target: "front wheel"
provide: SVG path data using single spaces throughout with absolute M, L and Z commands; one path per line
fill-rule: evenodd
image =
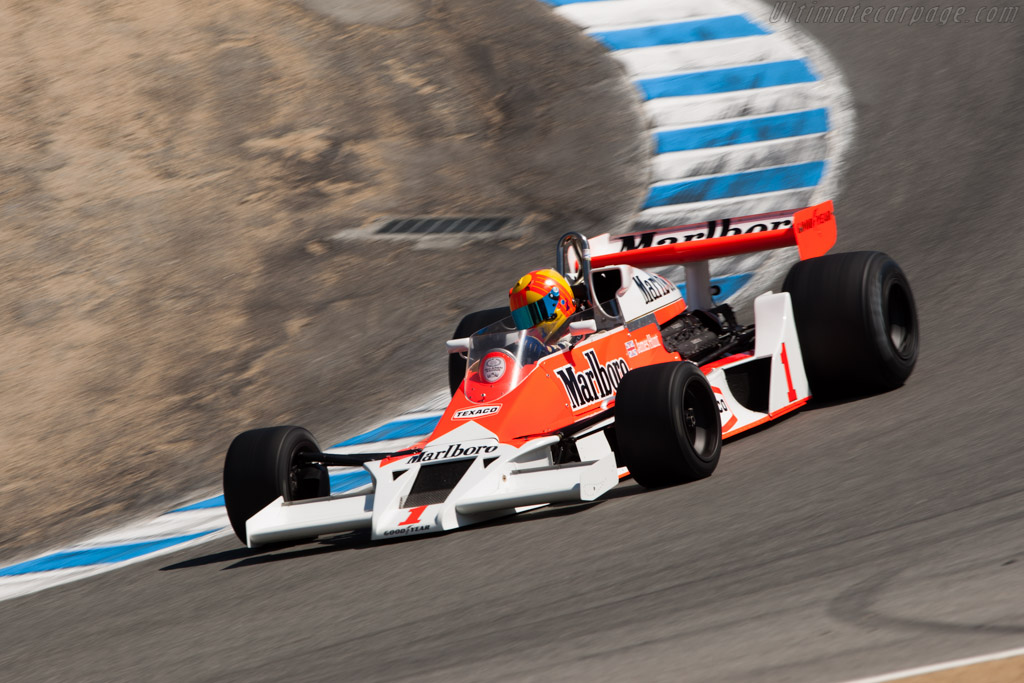
M 615 434 L 618 455 L 635 480 L 646 488 L 657 488 L 689 482 L 710 476 L 716 468 L 720 457 L 722 434 L 718 405 L 708 381 L 697 366 L 689 362 L 674 362 L 638 368 L 627 373 L 618 387 L 615 409 Z
M 312 434 L 300 427 L 283 426 L 246 431 L 240 434 L 232 441 L 226 456 L 223 475 L 223 487 L 226 510 L 232 527 L 239 539 L 247 544 L 246 521 L 280 496 L 286 501 L 310 499 L 330 495 L 330 484 L 328 471 L 325 466 L 305 464 L 298 459 L 299 454 L 319 453 L 320 449 Z

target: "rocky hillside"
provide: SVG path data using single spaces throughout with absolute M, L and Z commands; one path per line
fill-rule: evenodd
M 614 222 L 639 201 L 645 152 L 632 100 L 599 50 L 533 0 L 381 2 L 230 0 L 214 3 L 179 0 L 70 0 L 56 4 L 1 0 L 0 9 L 0 438 L 0 554 L 5 560 L 101 527 L 124 515 L 159 511 L 197 489 L 218 486 L 222 454 L 234 434 L 248 426 L 303 423 L 330 442 L 445 384 L 442 341 L 466 308 L 497 304 L 517 271 L 552 261 L 551 233 Z M 427 250 L 400 243 L 331 239 L 383 217 L 428 214 L 526 216 L 533 236 L 488 244 L 472 243 Z

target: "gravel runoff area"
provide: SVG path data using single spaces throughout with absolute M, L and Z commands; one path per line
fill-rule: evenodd
M 222 455 L 234 434 L 249 427 L 288 423 L 305 424 L 326 443 L 367 426 L 444 384 L 443 341 L 465 310 L 498 304 L 514 275 L 553 259 L 553 237 L 568 228 L 600 231 L 622 220 L 642 199 L 646 153 L 634 101 L 609 59 L 535 0 L 456 0 L 364 2 L 229 0 L 212 4 L 179 0 L 70 0 L 61 4 L 0 2 L 0 270 L 0 441 L 0 558 L 8 560 L 107 525 L 121 515 L 161 511 L 197 489 L 213 490 L 219 482 Z M 449 244 L 443 247 L 331 237 L 393 215 L 521 215 L 526 232 L 502 241 Z

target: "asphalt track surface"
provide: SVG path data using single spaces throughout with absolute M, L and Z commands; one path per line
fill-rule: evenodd
M 0 630 L 0 670 L 6 680 L 350 680 L 485 681 L 496 680 L 835 681 L 1013 647 L 1024 644 L 1024 480 L 1020 449 L 1022 250 L 1019 192 L 1024 180 L 1020 119 L 1024 110 L 1024 39 L 1019 26 L 892 26 L 870 24 L 806 25 L 844 70 L 856 101 L 858 133 L 837 207 L 841 250 L 883 249 L 900 261 L 916 290 L 923 340 L 918 368 L 904 389 L 854 402 L 816 407 L 726 445 L 719 470 L 708 481 L 649 493 L 628 481 L 598 504 L 551 509 L 439 537 L 372 545 L 355 538 L 253 554 L 226 540 L 6 603 Z

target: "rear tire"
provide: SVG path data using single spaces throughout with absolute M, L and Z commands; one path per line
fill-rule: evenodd
M 327 468 L 321 465 L 295 465 L 295 457 L 301 453 L 320 453 L 320 448 L 311 433 L 301 427 L 284 426 L 245 431 L 233 440 L 226 455 L 223 477 L 223 490 L 228 517 L 237 537 L 247 544 L 246 521 L 280 496 L 286 501 L 310 499 L 330 495 L 330 482 Z
M 884 253 L 867 251 L 827 255 L 799 262 L 790 269 L 782 288 L 791 295 L 801 350 L 812 393 L 819 398 L 840 398 L 894 389 L 902 385 L 911 373 L 917 360 L 919 339 L 916 307 L 907 278 L 896 262 Z
M 615 434 L 618 454 L 636 481 L 646 488 L 657 488 L 689 482 L 710 476 L 718 465 L 722 440 L 721 424 L 717 401 L 707 380 L 697 366 L 689 362 L 674 362 L 643 367 L 627 372 L 618 387 L 615 409 Z
M 466 315 L 457 326 L 451 339 L 458 339 L 470 336 L 479 330 L 501 320 L 510 315 L 508 307 L 502 307 L 470 313 Z M 460 354 L 453 353 L 448 355 L 448 370 L 451 395 L 456 393 L 466 374 L 466 359 Z

